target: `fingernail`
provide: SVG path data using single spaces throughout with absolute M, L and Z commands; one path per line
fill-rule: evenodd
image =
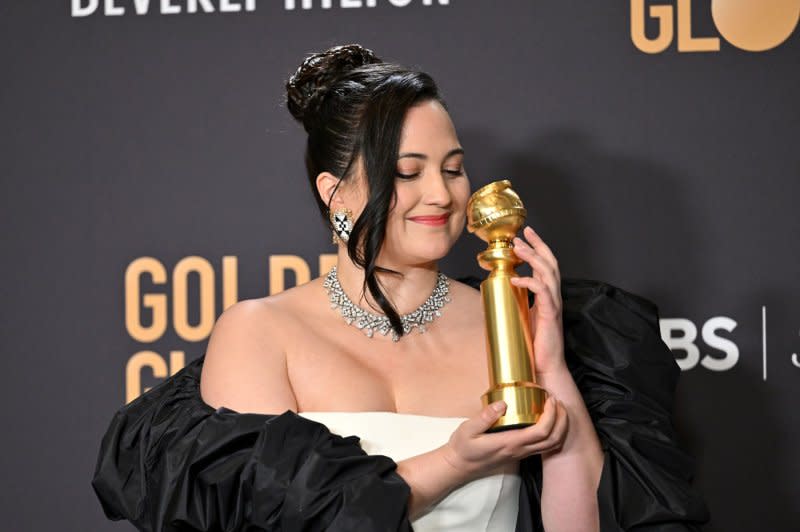
M 491 405 L 492 409 L 499 413 L 503 412 L 506 408 L 506 403 L 501 400 L 496 402 Z

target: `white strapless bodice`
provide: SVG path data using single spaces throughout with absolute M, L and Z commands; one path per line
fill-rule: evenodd
M 358 435 L 362 447 L 367 454 L 388 456 L 396 462 L 430 451 L 446 443 L 452 433 L 466 418 L 425 416 L 390 412 L 301 412 L 300 416 L 324 424 L 333 433 L 343 436 Z M 517 516 L 520 482 L 519 471 L 515 468 L 503 470 L 471 482 L 454 490 L 426 513 L 412 522 L 415 532 L 509 532 L 515 529 Z

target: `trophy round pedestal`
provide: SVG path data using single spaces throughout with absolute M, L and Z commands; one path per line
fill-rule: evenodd
M 487 405 L 496 401 L 503 400 L 507 405 L 506 413 L 498 419 L 495 423 L 487 432 L 495 432 L 525 427 L 537 423 L 543 411 L 544 404 L 548 396 L 548 392 L 536 383 L 525 382 L 523 383 L 501 384 L 485 393 L 482 397 L 483 403 Z

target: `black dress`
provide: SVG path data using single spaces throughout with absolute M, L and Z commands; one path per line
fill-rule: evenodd
M 200 357 L 163 383 L 117 411 L 103 439 L 92 484 L 108 519 L 127 519 L 140 530 L 150 532 L 197 531 L 329 531 L 340 532 L 413 530 L 407 516 L 408 486 L 395 470 L 396 464 L 389 457 L 366 455 L 355 436 L 343 437 L 333 434 L 323 425 L 288 411 L 278 415 L 240 414 L 226 408 L 214 409 L 201 400 L 199 385 L 204 357 Z M 709 518 L 704 500 L 691 485 L 694 460 L 677 446 L 671 419 L 673 396 L 680 372 L 672 354 L 660 337 L 657 307 L 648 300 L 600 281 L 563 279 L 562 290 L 566 362 L 589 411 L 604 452 L 604 464 L 597 494 L 602 531 L 697 531 Z M 516 532 L 543 532 L 540 511 L 542 476 L 540 455 L 534 455 L 520 462 L 522 482 Z M 476 278 L 466 280 L 476 287 Z

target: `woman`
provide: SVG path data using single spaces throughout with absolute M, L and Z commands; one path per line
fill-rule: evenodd
M 105 439 L 93 484 L 110 518 L 128 518 L 143 530 L 410 530 L 613 530 L 637 526 L 644 530 L 692 530 L 707 517 L 704 504 L 689 488 L 690 462 L 676 447 L 669 418 L 677 366 L 657 334 L 657 317 L 651 303 L 601 283 L 561 281 L 556 258 L 543 240 L 529 227 L 514 243 L 518 257 L 532 266 L 533 276 L 513 280 L 533 294 L 532 325 L 539 383 L 553 394 L 536 426 L 492 434 L 484 433 L 506 409 L 502 401 L 483 408 L 479 401 L 488 383 L 480 294 L 471 286 L 445 277 L 436 267 L 463 231 L 470 186 L 464 166 L 464 153 L 434 81 L 425 74 L 382 62 L 369 50 L 351 44 L 308 57 L 287 84 L 288 108 L 308 133 L 306 165 L 314 196 L 338 243 L 338 262 L 329 274 L 275 296 L 238 303 L 219 317 L 204 357 L 118 413 Z M 633 372 L 625 369 L 635 354 L 644 365 Z M 638 337 L 637 351 L 620 339 Z M 590 312 L 606 308 L 597 321 Z

